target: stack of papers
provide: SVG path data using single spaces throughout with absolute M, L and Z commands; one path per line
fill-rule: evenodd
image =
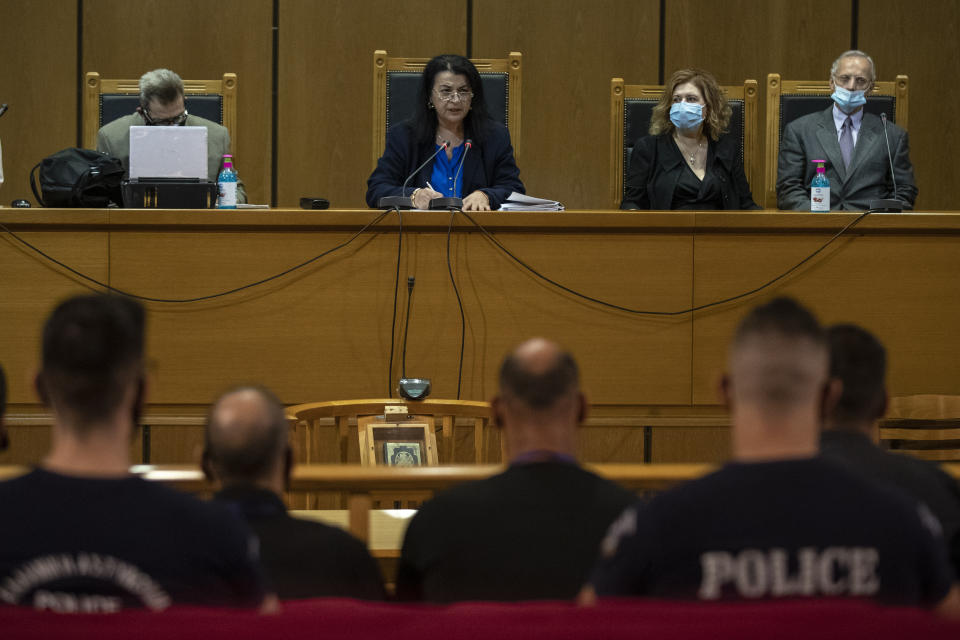
M 564 207 L 561 203 L 556 201 L 538 198 L 513 192 L 505 202 L 500 207 L 499 211 L 563 211 Z

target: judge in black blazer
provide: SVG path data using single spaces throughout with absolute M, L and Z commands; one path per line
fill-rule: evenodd
M 648 135 L 636 142 L 631 156 L 621 208 L 662 210 L 677 209 L 708 210 L 734 210 L 759 209 L 752 197 L 740 156 L 740 141 L 727 131 L 732 111 L 714 77 L 708 72 L 696 68 L 676 71 L 665 86 L 660 100 L 653 110 Z
M 385 150 L 368 182 L 366 201 L 369 206 L 376 207 L 380 198 L 386 196 L 411 195 L 416 208 L 427 209 L 431 199 L 450 196 L 463 198 L 463 210 L 495 210 L 515 191 L 523 194 L 524 190 L 514 158 L 508 129 L 489 117 L 479 74 L 469 59 L 456 55 L 441 55 L 430 60 L 422 74 L 415 114 L 411 119 L 394 126 L 388 131 Z M 404 181 L 445 142 L 448 146 L 412 178 L 405 193 L 401 193 Z

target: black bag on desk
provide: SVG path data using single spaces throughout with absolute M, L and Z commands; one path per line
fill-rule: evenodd
M 88 149 L 68 148 L 44 159 L 31 170 L 30 177 L 31 188 L 38 202 L 44 207 L 65 208 L 79 207 L 98 208 L 106 207 L 112 202 L 118 206 L 122 205 L 121 187 L 124 171 L 121 161 L 107 154 Z M 39 192 L 35 175 L 39 168 Z

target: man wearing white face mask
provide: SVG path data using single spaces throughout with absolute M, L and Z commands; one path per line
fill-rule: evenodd
M 826 110 L 801 117 L 788 124 L 783 131 L 778 163 L 777 196 L 779 209 L 810 210 L 810 185 L 816 171 L 813 160 L 826 158 L 826 174 L 831 184 L 831 210 L 867 210 L 872 200 L 895 199 L 900 201 L 904 210 L 912 209 L 918 192 L 910 159 L 908 136 L 905 130 L 888 120 L 886 126 L 890 155 L 888 159 L 883 120 L 875 115 L 865 112 L 866 97 L 873 88 L 876 72 L 873 61 L 865 52 L 853 50 L 842 53 L 830 70 L 833 105 Z

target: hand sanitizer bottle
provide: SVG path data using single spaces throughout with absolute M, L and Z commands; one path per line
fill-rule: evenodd
M 223 157 L 223 168 L 219 174 L 218 179 L 218 189 L 219 193 L 218 204 L 218 208 L 223 209 L 236 209 L 237 201 L 237 187 L 238 177 L 236 172 L 233 168 L 232 155 L 226 153 Z
M 826 161 L 817 159 L 812 161 L 817 164 L 816 174 L 811 184 L 811 197 L 810 212 L 830 212 L 830 184 L 825 174 L 825 165 Z

